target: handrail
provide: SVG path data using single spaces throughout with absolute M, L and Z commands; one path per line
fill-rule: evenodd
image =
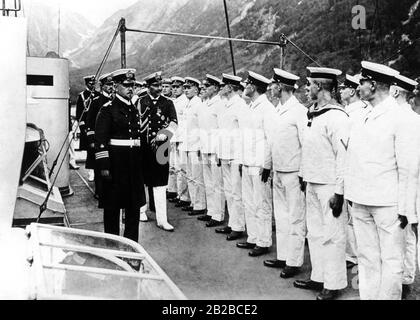
M 17 12 L 21 11 L 22 9 L 21 0 L 14 0 L 14 7 L 7 7 L 6 0 L 2 0 L 2 7 L 0 7 L 0 11 L 4 12 L 3 13 L 3 16 L 9 16 L 10 11 L 11 12 L 15 12 L 15 16 L 17 16 Z

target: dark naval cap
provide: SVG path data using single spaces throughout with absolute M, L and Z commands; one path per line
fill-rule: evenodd
M 418 82 L 409 78 L 406 77 L 399 74 L 394 77 L 394 85 L 403 89 L 409 92 L 413 92 L 418 84 Z
M 273 78 L 274 82 L 280 83 L 286 85 L 294 87 L 296 83 L 296 82 L 301 78 L 293 74 L 283 70 L 281 69 L 275 68 L 273 69 L 274 73 Z
M 162 71 L 158 71 L 151 74 L 144 78 L 144 80 L 148 86 L 149 86 L 156 83 L 161 84 L 162 80 Z
M 99 76 L 99 81 L 101 85 L 108 85 L 113 84 L 113 79 L 111 75 L 111 73 L 106 73 L 108 74 L 105 74 L 100 77 Z
M 343 83 L 338 86 L 341 88 L 348 88 L 357 89 L 360 83 L 361 75 L 356 75 L 354 76 L 346 74 L 345 79 Z
M 129 69 L 120 69 L 115 71 L 111 73 L 112 79 L 115 83 L 128 84 L 134 84 L 136 79 L 135 80 L 135 75 L 136 69 L 131 69 L 133 68 Z
M 197 79 L 192 77 L 185 77 L 185 85 L 189 85 L 196 86 L 198 89 L 201 85 L 201 82 Z
M 225 84 L 229 84 L 238 86 L 242 86 L 241 85 L 242 78 L 238 76 L 223 73 L 222 76 L 222 83 Z
M 260 88 L 266 89 L 271 82 L 270 79 L 267 78 L 263 76 L 252 71 L 248 71 L 248 76 L 246 82 L 250 84 L 254 85 Z
M 362 61 L 361 64 L 362 68 L 361 72 L 362 76 L 362 80 L 369 80 L 381 82 L 390 85 L 394 82 L 395 78 L 399 73 L 398 71 L 382 64 L 375 63 L 366 61 Z
M 322 80 L 332 80 L 337 81 L 337 77 L 341 75 L 342 71 L 333 68 L 313 67 L 307 67 L 307 69 L 308 73 L 307 78 Z
M 222 82 L 222 80 L 218 78 L 217 77 L 210 74 L 206 74 L 206 79 L 205 79 L 209 85 L 211 85 L 220 86 Z
M 85 82 L 85 84 L 91 83 L 95 83 L 95 75 L 88 75 L 90 76 L 86 76 L 83 78 Z

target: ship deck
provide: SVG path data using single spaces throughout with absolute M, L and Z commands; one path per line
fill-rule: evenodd
M 154 213 L 148 211 L 149 222 L 140 222 L 140 231 L 139 242 L 151 256 L 189 299 L 204 300 L 313 300 L 316 296 L 316 292 L 298 289 L 293 287 L 293 279 L 282 280 L 279 276 L 280 270 L 264 267 L 262 262 L 266 259 L 276 259 L 275 238 L 269 254 L 255 258 L 248 256 L 248 250 L 236 248 L 235 241 L 229 242 L 225 240 L 225 235 L 216 234 L 213 228 L 206 228 L 203 222 L 198 221 L 196 217 L 191 217 L 172 204 L 168 202 L 168 219 L 175 228 L 175 232 L 171 233 L 157 228 Z M 102 210 L 97 208 L 97 201 L 92 194 L 93 182 L 87 182 L 87 173 L 82 162 L 79 170 L 71 170 L 70 182 L 74 195 L 64 198 L 68 219 L 71 227 L 103 232 Z M 339 298 L 345 300 L 355 300 L 359 299 L 357 290 L 352 287 L 357 281 L 357 268 L 348 271 L 348 287 Z M 302 279 L 310 276 L 310 262 L 308 248 L 306 244 L 304 265 L 301 273 L 295 278 Z M 414 289 L 408 298 L 414 300 L 420 298 L 420 290 Z M 419 288 L 420 277 L 416 277 L 415 288 Z

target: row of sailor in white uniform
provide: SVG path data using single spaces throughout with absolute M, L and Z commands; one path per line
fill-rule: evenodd
M 405 98 L 418 84 L 388 67 L 370 62 L 362 62 L 362 73 L 357 77 L 347 75 L 339 90 L 337 78 L 342 74 L 337 69 L 308 67 L 306 94 L 313 103 L 307 108 L 300 103 L 294 94 L 299 77 L 280 69 L 275 69 L 272 80 L 251 71 L 244 84 L 240 77 L 223 73 L 222 80 L 208 74 L 202 83 L 194 78 L 172 77 L 173 97 L 178 117 L 179 127 L 171 141 L 171 170 L 168 191 L 176 196 L 171 200 L 190 215 L 199 215 L 208 227 L 220 226 L 215 232 L 226 234 L 229 242 L 247 236 L 246 241 L 236 243 L 239 248 L 249 249 L 249 256 L 257 256 L 268 253 L 272 243 L 272 220 L 274 212 L 277 256 L 275 260 L 265 260 L 264 265 L 282 269 L 281 278 L 291 278 L 299 274 L 304 259 L 305 237 L 308 241 L 312 269 L 310 279 L 294 281 L 295 287 L 320 291 L 317 300 L 335 299 L 349 283 L 346 260 L 358 265 L 360 299 L 401 299 L 403 285 L 413 284 L 416 267 L 417 242 L 415 234 L 419 210 L 419 116 L 412 111 Z M 278 85 L 280 102 L 276 107 L 267 99 L 266 90 L 269 85 Z M 335 100 L 337 89 L 341 94 L 345 107 Z M 225 202 L 229 213 L 228 226 L 222 226 L 225 219 Z M 204 92 L 199 97 L 199 88 L 204 85 Z

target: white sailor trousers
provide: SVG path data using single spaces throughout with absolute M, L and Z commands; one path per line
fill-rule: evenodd
M 358 249 L 359 289 L 360 299 L 365 300 L 401 300 L 403 271 L 404 249 L 404 232 L 400 227 L 400 222 L 398 218 L 397 206 L 380 207 L 368 206 L 354 203 L 351 212 L 354 222 L 354 227 Z
M 306 230 L 306 222 L 305 199 L 304 195 L 300 189 L 299 177 L 297 172 L 284 173 L 282 172 L 274 172 L 273 181 L 274 214 L 276 227 L 276 237 L 277 259 L 284 261 L 289 266 L 299 267 L 303 265 Z
M 170 146 L 170 152 L 169 163 L 170 161 L 168 184 L 168 192 L 175 193 L 177 193 L 177 148 L 176 143 L 171 143 Z
M 191 200 L 191 204 L 194 210 L 202 210 L 206 209 L 206 205 L 205 188 L 203 178 L 203 169 L 200 158 L 198 155 L 198 151 L 187 151 L 187 171 L 188 189 L 190 193 Z
M 177 175 L 176 173 L 177 179 L 177 189 L 178 197 L 181 201 L 185 201 L 187 202 L 191 201 L 190 196 L 188 191 L 187 174 L 187 152 L 181 151 L 178 146 L 176 153 L 176 164 Z
M 307 233 L 312 269 L 311 276 L 311 280 L 324 283 L 324 288 L 331 290 L 339 290 L 347 287 L 347 275 L 345 251 L 346 251 L 346 231 L 347 217 L 344 212 L 337 219 L 333 215 L 329 203 L 330 198 L 335 194 L 335 185 L 331 184 L 322 185 L 318 184 L 308 183 L 306 191 L 307 223 Z
M 357 247 L 356 238 L 354 232 L 354 228 L 353 219 L 350 213 L 352 209 L 347 200 L 345 200 L 343 207 L 343 212 L 344 214 L 345 212 L 348 217 L 347 228 L 347 234 L 346 255 L 346 260 L 354 263 L 357 264 Z
M 203 154 L 202 156 L 203 174 L 207 206 L 207 215 L 211 216 L 213 220 L 219 221 L 219 222 L 224 220 L 225 206 L 225 199 L 223 191 L 222 168 L 217 166 L 216 158 L 216 154 Z
M 244 207 L 242 203 L 242 179 L 239 170 L 239 164 L 233 161 L 229 160 L 222 160 L 222 168 L 223 184 L 224 194 L 227 202 L 229 217 L 228 225 L 232 230 L 237 232 L 241 232 L 245 231 L 245 220 Z
M 404 231 L 404 256 L 403 273 L 403 277 L 402 284 L 409 285 L 414 283 L 417 265 L 416 261 L 417 257 L 417 240 L 414 232 L 412 228 L 411 224 L 408 224 Z
M 245 218 L 248 237 L 248 243 L 254 243 L 260 247 L 270 247 L 272 244 L 272 192 L 270 180 L 265 184 L 261 181 L 260 168 L 258 167 L 253 167 L 243 166 L 242 179 L 242 188 L 243 202 L 245 210 Z

